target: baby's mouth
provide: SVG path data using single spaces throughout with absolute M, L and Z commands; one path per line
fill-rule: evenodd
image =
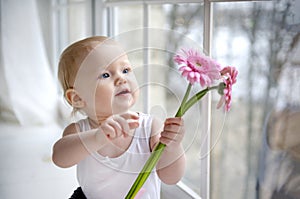
M 116 96 L 125 95 L 130 93 L 131 92 L 127 89 L 123 90 L 117 93 Z

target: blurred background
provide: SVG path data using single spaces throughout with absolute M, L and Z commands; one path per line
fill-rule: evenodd
M 51 162 L 52 145 L 61 135 L 63 128 L 70 122 L 76 120 L 71 114 L 71 109 L 63 99 L 63 94 L 57 79 L 57 65 L 61 52 L 71 43 L 92 35 L 107 35 L 121 42 L 124 46 L 134 67 L 142 92 L 140 100 L 135 109 L 163 118 L 175 115 L 188 82 L 181 78 L 173 61 L 174 54 L 184 47 L 192 47 L 206 53 L 223 65 L 235 66 L 239 72 L 237 83 L 233 87 L 231 112 L 225 114 L 223 110 L 215 108 L 219 98 L 218 94 L 213 92 L 184 116 L 187 125 L 187 134 L 184 140 L 188 163 L 185 176 L 177 186 L 163 186 L 162 198 L 261 199 L 295 199 L 300 197 L 300 80 L 300 2 L 295 0 L 254 1 L 250 0 L 235 1 L 217 0 L 143 0 L 12 0 L 0 0 L 1 17 L 0 42 L 0 157 L 0 198 L 10 199 L 19 197 L 32 198 L 68 198 L 77 186 L 75 168 L 60 169 Z M 202 89 L 196 86 L 192 92 Z

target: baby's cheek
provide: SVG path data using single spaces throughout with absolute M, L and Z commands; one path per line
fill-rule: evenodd
M 134 92 L 134 97 L 136 101 L 139 97 L 140 91 L 138 87 Z

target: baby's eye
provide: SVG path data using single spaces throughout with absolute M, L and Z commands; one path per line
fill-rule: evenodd
M 132 70 L 129 68 L 125 68 L 123 71 L 123 73 L 128 73 Z
M 109 77 L 111 76 L 107 73 L 104 73 L 100 75 L 99 78 L 103 78 L 104 79 Z

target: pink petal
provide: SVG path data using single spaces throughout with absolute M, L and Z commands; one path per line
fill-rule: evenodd
M 195 73 L 194 72 L 190 72 L 189 75 L 190 78 L 194 78 L 195 77 Z

